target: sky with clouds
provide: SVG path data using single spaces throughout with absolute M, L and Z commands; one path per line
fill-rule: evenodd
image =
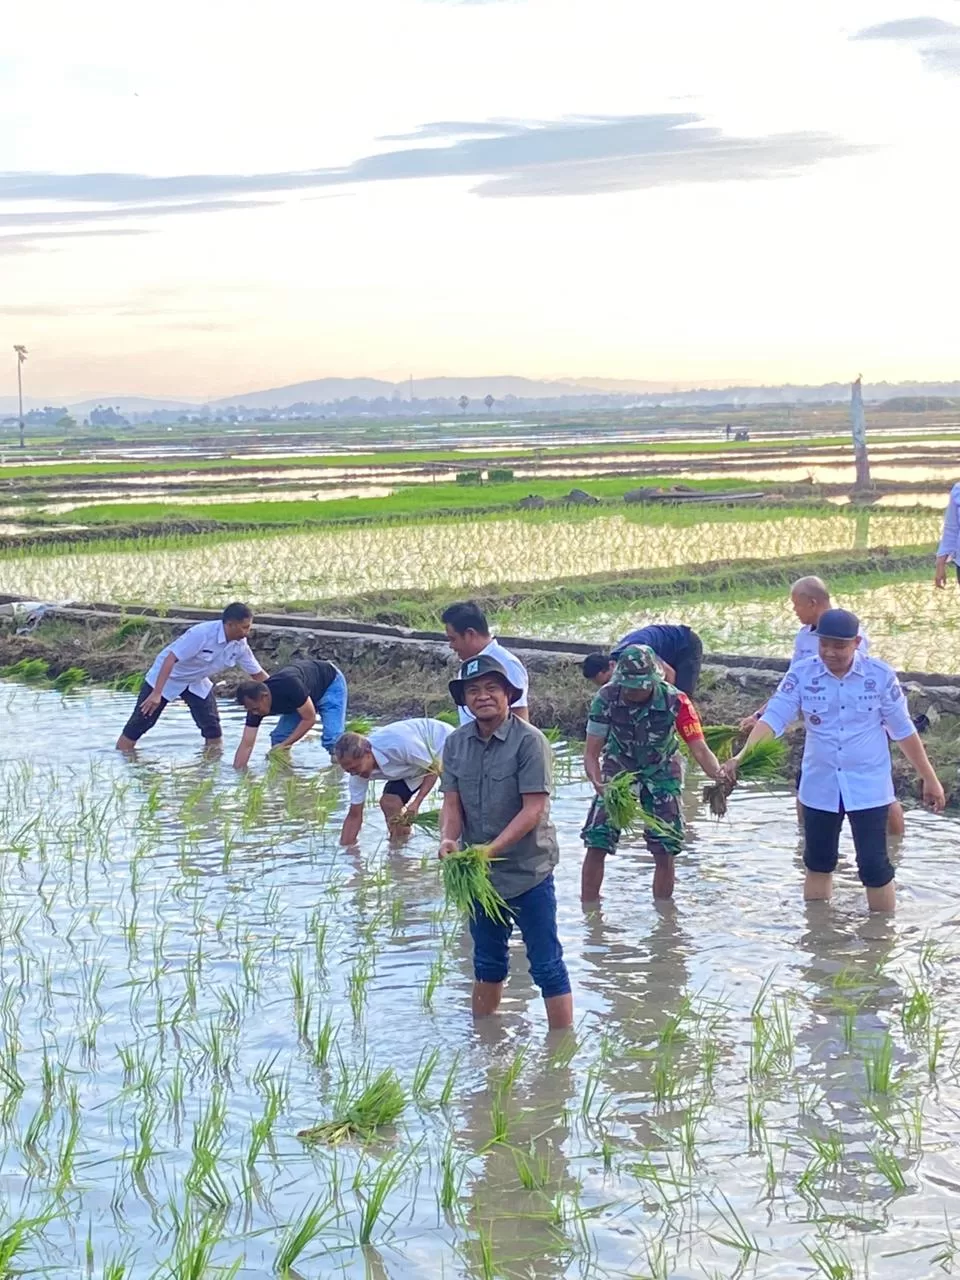
M 960 0 L 908 7 L 909 0 L 811 0 L 804 5 L 688 0 L 662 7 L 631 0 L 310 0 L 166 0 L 163 6 L 116 0 L 35 0 L 5 12 L 0 74 L 0 342 L 27 344 L 32 390 L 49 398 L 112 394 L 219 396 L 326 375 L 389 377 L 515 373 L 538 377 L 593 376 L 672 381 L 814 382 L 852 378 L 960 378 L 957 160 L 960 125 Z

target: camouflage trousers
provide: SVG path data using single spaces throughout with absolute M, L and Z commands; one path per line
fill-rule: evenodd
M 672 836 L 655 834 L 644 828 L 643 834 L 646 845 L 651 854 L 677 855 L 682 845 L 684 827 L 680 804 L 680 785 L 678 779 L 668 777 L 661 779 L 637 779 L 637 794 L 643 809 L 672 828 Z M 609 854 L 616 852 L 622 831 L 614 824 L 606 810 L 601 796 L 596 795 L 592 803 L 580 836 L 587 847 L 601 850 Z

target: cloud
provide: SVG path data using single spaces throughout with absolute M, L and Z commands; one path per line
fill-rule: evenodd
M 55 242 L 69 239 L 86 237 L 121 236 L 135 236 L 149 234 L 146 229 L 126 228 L 50 231 L 33 231 L 22 234 L 0 236 L 0 256 L 34 251 L 43 247 L 56 248 Z
M 858 30 L 851 38 L 855 40 L 912 40 L 954 35 L 960 33 L 960 26 L 934 17 L 919 16 L 886 22 Z
M 912 44 L 929 70 L 942 74 L 951 75 L 960 75 L 960 25 L 934 17 L 924 16 L 890 21 L 865 28 L 855 33 L 851 38 L 855 40 L 891 40 Z
M 69 174 L 10 172 L 0 174 L 0 201 L 57 200 L 135 205 L 123 215 L 160 214 L 164 210 L 188 208 L 159 202 L 196 200 L 203 209 L 249 195 L 341 187 L 361 183 L 456 177 L 478 180 L 473 190 L 482 196 L 581 195 L 690 183 L 766 179 L 798 172 L 826 160 L 856 154 L 863 149 L 826 133 L 804 132 L 752 137 L 728 135 L 689 112 L 616 117 L 585 117 L 545 122 L 438 122 L 425 124 L 413 138 L 447 141 L 448 145 L 403 147 L 363 157 L 342 168 L 254 174 L 196 174 L 160 176 L 131 173 Z
M 211 200 L 185 203 L 126 206 L 119 205 L 103 209 L 67 209 L 5 213 L 0 213 L 0 227 L 10 227 L 21 228 L 54 226 L 145 217 L 167 216 L 182 214 L 219 212 L 235 209 L 243 209 L 266 206 L 270 202 L 257 200 Z

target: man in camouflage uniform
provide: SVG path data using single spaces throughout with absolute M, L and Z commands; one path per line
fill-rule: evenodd
M 581 835 L 587 848 L 582 870 L 582 899 L 591 902 L 599 896 L 607 855 L 616 852 L 621 832 L 604 805 L 603 793 L 606 783 L 625 770 L 634 774 L 641 806 L 670 829 L 660 834 L 644 830 L 644 840 L 655 861 L 653 892 L 655 898 L 671 898 L 674 885 L 674 857 L 683 844 L 683 821 L 680 806 L 683 766 L 679 743 L 682 736 L 694 758 L 710 778 L 718 778 L 721 765 L 704 740 L 698 716 L 688 697 L 664 681 L 654 651 L 647 646 L 629 646 L 621 655 L 612 680 L 601 688 L 590 706 L 584 762 L 587 776 L 597 791 Z

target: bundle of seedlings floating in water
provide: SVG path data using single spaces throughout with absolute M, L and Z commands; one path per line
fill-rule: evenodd
M 779 776 L 788 756 L 789 748 L 783 740 L 778 738 L 765 738 L 756 743 L 745 752 L 737 767 L 737 781 L 772 781 Z M 735 784 L 730 781 L 723 779 L 707 784 L 703 789 L 702 798 L 709 806 L 712 814 L 718 818 L 725 816 L 727 812 L 729 795 Z
M 405 1109 L 407 1096 L 393 1069 L 388 1068 L 364 1085 L 360 1092 L 351 1097 L 346 1077 L 341 1085 L 334 1118 L 317 1126 L 299 1131 L 296 1137 L 306 1142 L 321 1142 L 333 1145 L 352 1140 L 369 1141 L 383 1128 L 394 1124 Z
M 441 861 L 441 874 L 447 904 L 459 912 L 475 918 L 479 909 L 496 923 L 505 924 L 509 918 L 509 909 L 506 902 L 493 885 L 490 874 L 490 860 L 486 846 L 469 846 L 445 855 Z
M 638 796 L 637 775 L 630 771 L 622 771 L 605 784 L 602 799 L 604 808 L 614 826 L 626 834 L 640 827 L 653 837 L 666 841 L 677 841 L 677 833 L 671 825 L 658 818 L 643 807 Z

